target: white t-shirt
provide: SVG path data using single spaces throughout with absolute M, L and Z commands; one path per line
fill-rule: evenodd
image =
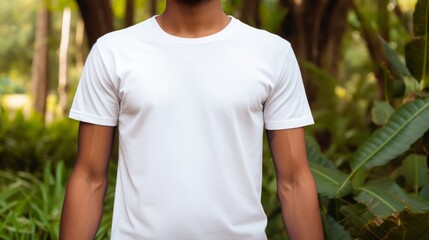
M 180 38 L 164 32 L 153 17 L 127 29 L 110 33 L 99 39 L 89 54 L 69 116 L 80 121 L 109 126 L 119 126 L 119 161 L 112 230 L 112 239 L 189 240 L 266 240 L 265 229 L 267 220 L 261 204 L 262 156 L 263 129 L 281 129 L 294 128 L 312 124 L 313 120 L 305 94 L 299 68 L 290 44 L 282 38 L 262 30 L 255 29 L 234 18 L 223 30 L 207 37 L 195 38 Z

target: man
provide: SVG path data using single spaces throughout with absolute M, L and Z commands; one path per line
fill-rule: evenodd
M 262 171 L 262 144 L 263 128 L 266 128 L 278 178 L 278 192 L 283 212 L 284 221 L 291 239 L 323 239 L 315 184 L 307 162 L 303 126 L 313 123 L 296 60 L 289 44 L 278 36 L 252 28 L 225 14 L 222 10 L 220 0 L 168 0 L 164 13 L 127 29 L 108 34 L 97 41 L 88 57 L 69 117 L 80 120 L 78 158 L 67 188 L 61 224 L 61 239 L 93 239 L 101 219 L 104 195 L 106 190 L 108 161 L 115 132 L 114 128 L 118 125 L 120 152 L 111 239 L 192 240 L 266 240 L 265 229 L 267 220 L 260 202 Z

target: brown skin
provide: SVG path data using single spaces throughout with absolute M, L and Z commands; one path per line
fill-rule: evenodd
M 306 149 L 305 136 L 303 127 L 294 129 L 280 130 L 267 130 L 267 136 L 276 170 L 277 178 L 277 190 L 281 205 L 283 218 L 290 238 L 294 240 L 319 240 L 323 239 L 323 233 L 315 181 L 310 170 L 307 158 Z
M 79 141 L 78 158 L 68 183 L 62 214 L 60 236 L 61 240 L 75 239 L 84 240 L 94 238 L 101 220 L 103 205 L 107 184 L 107 170 L 114 137 L 115 128 L 85 123 L 81 123 L 79 129 Z M 286 227 L 292 240 L 316 240 L 323 239 L 322 228 L 315 184 L 308 165 L 305 147 L 304 132 L 302 128 L 287 130 L 267 131 L 271 150 L 277 171 L 278 191 Z M 220 0 L 203 0 L 197 4 L 185 4 L 179 0 L 167 0 L 166 10 L 163 14 L 157 17 L 157 21 L 166 32 L 175 36 L 192 38 L 206 36 L 217 32 L 224 28 L 230 21 L 229 17 L 223 12 Z
M 167 0 L 165 12 L 156 18 L 159 24 L 164 31 L 175 36 L 187 38 L 195 38 L 207 36 L 218 32 L 227 26 L 231 19 L 223 12 L 220 0 L 203 0 L 198 4 L 192 5 L 184 4 L 179 0 Z
M 79 128 L 78 151 L 78 156 L 77 161 L 73 170 L 66 190 L 66 194 L 62 213 L 60 235 L 60 239 L 64 240 L 89 239 L 94 239 L 96 233 L 101 220 L 104 198 L 107 186 L 107 170 L 115 132 L 115 128 L 90 124 L 81 122 Z

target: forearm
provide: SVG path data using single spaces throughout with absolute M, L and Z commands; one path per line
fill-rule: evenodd
M 107 177 L 105 177 L 98 179 L 91 178 L 91 176 L 75 169 L 70 178 L 67 188 L 63 209 L 61 221 L 60 238 L 62 240 L 75 239 L 85 240 L 94 239 L 96 233 L 101 220 L 103 208 L 104 197 L 107 186 Z
M 292 240 L 316 240 L 323 239 L 323 235 L 321 219 L 315 183 L 310 171 L 309 171 L 302 174 L 296 179 L 289 180 L 289 182 L 279 179 L 278 186 L 278 193 L 281 204 L 284 221 L 289 235 Z

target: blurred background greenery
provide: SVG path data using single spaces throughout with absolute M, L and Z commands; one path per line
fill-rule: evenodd
M 308 153 L 318 189 L 326 239 L 429 239 L 429 189 L 428 172 L 429 138 L 428 56 L 429 0 L 327 0 L 323 1 L 301 0 L 222 0 L 225 11 L 249 24 L 278 34 L 292 43 L 300 64 L 316 123 L 307 129 Z M 58 239 L 59 222 L 66 183 L 76 157 L 77 147 L 77 123 L 66 118 L 85 58 L 96 39 L 105 33 L 132 25 L 164 10 L 165 0 L 16 0 L 0 2 L 0 235 L 0 239 Z M 263 204 L 269 219 L 267 234 L 270 239 L 287 239 L 276 194 L 275 174 L 269 152 L 265 146 L 264 155 Z M 115 182 L 116 155 L 114 151 L 110 167 L 108 192 L 105 203 L 106 210 L 96 239 L 109 239 Z

